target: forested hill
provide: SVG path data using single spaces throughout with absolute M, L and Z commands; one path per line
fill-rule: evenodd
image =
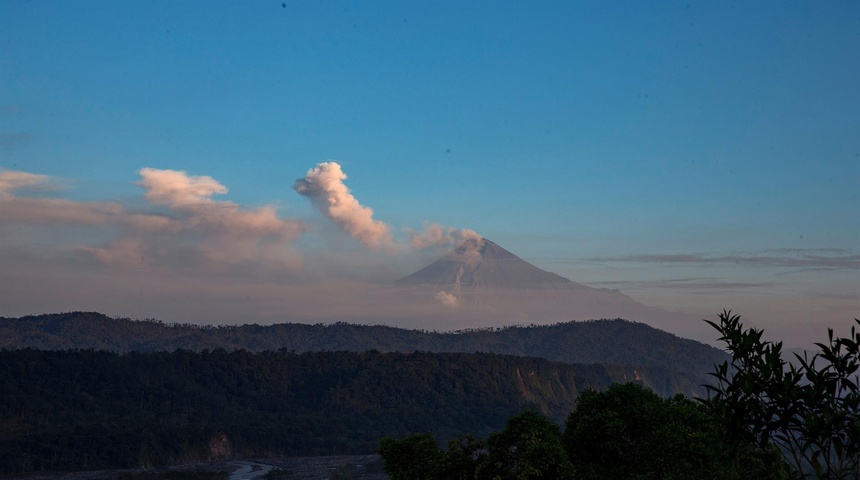
M 695 392 L 699 376 L 673 372 L 657 367 L 628 367 L 597 365 L 570 365 L 539 359 L 491 354 L 436 353 L 322 352 L 297 354 L 284 350 L 258 353 L 218 350 L 199 353 L 185 351 L 118 354 L 92 351 L 42 351 L 26 349 L 0 351 L 0 476 L 43 470 L 61 471 L 144 466 L 203 460 L 215 457 L 365 453 L 374 452 L 381 436 L 429 432 L 444 440 L 470 432 L 480 437 L 502 427 L 507 419 L 530 406 L 561 422 L 572 409 L 578 394 L 589 387 L 603 390 L 613 382 L 637 381 L 665 395 L 674 392 Z
M 111 318 L 98 313 L 73 312 L 13 318 L 0 318 L 0 348 L 32 348 L 48 350 L 89 349 L 119 352 L 142 351 L 170 351 L 181 348 L 196 351 L 218 349 L 259 351 L 285 349 L 300 353 L 311 351 L 367 351 L 487 352 L 543 358 L 568 363 L 589 363 L 657 366 L 678 370 L 701 373 L 712 371 L 713 365 L 727 359 L 725 353 L 715 348 L 637 323 L 618 319 L 563 323 L 546 326 L 525 326 L 441 333 L 373 325 L 360 325 L 343 323 L 310 325 L 289 323 L 266 326 L 252 325 L 217 327 L 204 327 L 192 325 L 169 325 L 158 322 Z

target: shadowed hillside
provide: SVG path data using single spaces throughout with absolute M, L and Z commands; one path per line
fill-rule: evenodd
M 252 325 L 217 327 L 205 327 L 190 325 L 169 325 L 154 321 L 136 321 L 108 317 L 97 313 L 73 312 L 15 318 L 0 318 L 0 348 L 32 348 L 49 350 L 72 349 L 90 349 L 120 352 L 139 351 L 171 351 L 179 348 L 197 351 L 220 348 L 259 351 L 284 349 L 297 352 L 320 351 L 367 351 L 487 352 L 543 358 L 572 364 L 601 363 L 654 366 L 689 372 L 704 373 L 712 370 L 713 365 L 726 359 L 726 355 L 718 349 L 637 323 L 618 319 L 563 323 L 543 326 L 521 326 L 498 329 L 470 330 L 443 333 L 404 329 L 385 326 L 338 323 L 329 325 L 281 324 L 266 326 Z
M 0 351 L 0 469 L 0 476 L 34 471 L 115 468 L 156 465 L 237 456 L 373 453 L 380 437 L 429 432 L 445 439 L 471 432 L 481 437 L 503 426 L 508 417 L 532 407 L 561 422 L 572 409 L 579 394 L 587 388 L 604 389 L 614 382 L 637 381 L 664 395 L 673 392 L 693 393 L 698 390 L 696 375 L 671 372 L 657 367 L 628 367 L 605 365 L 568 365 L 539 359 L 489 354 L 387 353 L 322 352 L 297 354 L 286 351 L 256 353 L 220 350 L 197 353 L 187 351 L 117 354 L 101 351 Z

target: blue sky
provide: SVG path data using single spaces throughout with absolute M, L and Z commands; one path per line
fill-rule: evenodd
M 619 288 L 647 305 L 708 314 L 729 307 L 786 336 L 846 325 L 860 313 L 860 4 L 853 2 L 335 2 L 32 2 L 0 3 L 0 169 L 48 176 L 51 188 L 15 190 L 16 197 L 51 197 L 76 202 L 117 202 L 130 210 L 147 208 L 137 171 L 145 167 L 212 177 L 230 190 L 212 197 L 250 209 L 273 205 L 281 219 L 299 219 L 311 228 L 291 241 L 293 255 L 306 260 L 323 247 L 360 253 L 357 243 L 335 238 L 338 230 L 293 189 L 293 183 L 322 161 L 339 161 L 353 195 L 399 238 L 427 221 L 474 230 L 535 264 L 585 284 Z M 5 218 L 0 248 L 23 249 L 44 241 L 45 228 L 70 241 L 52 243 L 97 248 L 112 240 L 112 229 L 27 222 Z M 362 270 L 376 282 L 407 273 L 433 256 L 427 253 Z M 7 297 L 6 315 L 38 312 L 38 305 Z M 7 266 L 7 282 L 20 273 Z

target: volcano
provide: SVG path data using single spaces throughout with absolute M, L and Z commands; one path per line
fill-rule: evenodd
M 565 294 L 575 294 L 581 297 L 588 296 L 593 300 L 598 296 L 604 296 L 603 301 L 627 299 L 633 301 L 616 290 L 600 289 L 588 287 L 551 272 L 543 270 L 529 263 L 490 240 L 482 238 L 467 240 L 443 257 L 424 268 L 395 282 L 395 286 L 428 288 L 454 295 L 461 299 L 468 299 L 481 304 L 495 296 L 511 297 L 521 297 L 525 294 L 551 294 L 561 300 L 565 300 Z
M 424 268 L 395 282 L 396 286 L 417 285 L 433 286 L 445 290 L 471 290 L 485 288 L 521 288 L 536 289 L 547 288 L 552 289 L 582 287 L 571 280 L 541 269 L 523 260 L 490 240 L 481 239 L 466 241 L 443 257 Z
M 413 299 L 423 298 L 427 301 L 435 301 L 458 314 L 460 319 L 468 318 L 473 323 L 529 323 L 544 324 L 558 322 L 607 318 L 621 318 L 643 322 L 679 333 L 690 334 L 690 318 L 684 315 L 655 308 L 642 304 L 618 290 L 591 287 L 539 268 L 533 265 L 488 239 L 468 239 L 433 263 L 395 282 L 393 286 Z M 698 323 L 691 325 L 698 335 L 700 329 Z

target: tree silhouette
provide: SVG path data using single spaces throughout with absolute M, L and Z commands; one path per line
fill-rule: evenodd
M 860 474 L 860 398 L 857 373 L 860 368 L 860 334 L 853 325 L 849 337 L 834 337 L 832 329 L 828 329 L 828 344 L 816 343 L 820 350 L 812 356 L 795 354 L 796 364 L 790 364 L 782 359 L 782 343 L 762 340 L 763 331 L 752 328 L 746 329 L 740 321 L 740 316 L 725 310 L 719 315 L 719 323 L 707 321 L 721 334 L 720 340 L 725 342 L 732 359 L 717 366 L 712 374 L 717 384 L 706 386 L 712 396 L 704 402 L 723 424 L 729 441 L 735 446 L 752 441 L 761 446 L 774 445 L 779 447 L 799 478 L 857 479 Z

